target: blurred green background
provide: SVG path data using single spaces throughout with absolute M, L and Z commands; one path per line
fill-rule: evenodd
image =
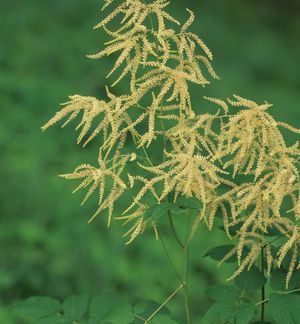
M 88 60 L 85 55 L 100 50 L 103 45 L 103 33 L 91 29 L 100 20 L 102 0 L 0 0 L 0 99 L 1 107 L 0 130 L 0 203 L 0 323 L 18 323 L 9 310 L 20 300 L 33 295 L 47 295 L 60 298 L 77 293 L 84 293 L 91 296 L 100 292 L 117 292 L 133 303 L 149 299 L 161 302 L 178 286 L 175 277 L 165 259 L 160 243 L 156 242 L 151 232 L 147 233 L 130 246 L 124 246 L 123 230 L 116 221 L 108 231 L 104 219 L 100 217 L 93 223 L 87 226 L 87 222 L 94 209 L 93 202 L 80 208 L 81 194 L 70 195 L 75 184 L 58 178 L 56 174 L 68 172 L 81 163 L 95 159 L 96 145 L 91 145 L 85 149 L 76 145 L 73 127 L 60 130 L 58 126 L 42 134 L 40 128 L 54 113 L 70 94 L 91 95 L 101 97 L 104 91 L 105 77 L 112 60 L 106 58 L 99 61 Z M 300 2 L 296 0 L 247 0 L 172 0 L 170 10 L 181 21 L 187 18 L 185 7 L 192 9 L 198 17 L 192 29 L 202 37 L 214 54 L 214 67 L 223 80 L 214 82 L 198 95 L 208 95 L 226 98 L 234 93 L 260 101 L 266 100 L 274 104 L 272 111 L 276 117 L 295 126 L 300 126 L 300 58 Z M 192 245 L 191 284 L 192 310 L 197 324 L 210 302 L 205 296 L 205 291 L 209 285 L 225 279 L 231 269 L 227 266 L 216 269 L 215 262 L 202 258 L 206 250 L 222 241 L 222 234 L 217 230 L 211 233 L 201 227 Z M 182 295 L 178 296 L 169 306 L 176 316 L 183 316 Z M 182 264 L 180 252 L 172 239 L 167 237 L 166 241 L 178 265 Z

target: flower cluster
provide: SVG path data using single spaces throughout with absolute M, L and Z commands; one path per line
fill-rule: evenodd
M 274 265 L 280 267 L 285 259 L 289 259 L 287 285 L 295 268 L 300 266 L 298 255 L 300 241 L 298 221 L 300 214 L 298 161 L 300 154 L 298 143 L 288 147 L 283 137 L 280 126 L 298 134 L 298 129 L 276 120 L 267 112 L 271 105 L 266 102 L 260 105 L 251 100 L 236 96 L 226 102 L 219 99 L 206 97 L 204 102 L 217 108 L 210 114 L 197 111 L 190 95 L 191 84 L 203 87 L 211 82 L 206 78 L 219 79 L 212 66 L 212 53 L 200 38 L 189 29 L 194 19 L 194 13 L 188 9 L 189 19 L 182 25 L 167 12 L 168 1 L 156 0 L 146 3 L 141 0 L 106 0 L 102 10 L 113 9 L 95 28 L 101 28 L 111 38 L 100 52 L 87 57 L 95 59 L 117 54 L 117 59 L 107 77 L 118 74 L 111 85 L 106 88 L 106 98 L 100 99 L 78 95 L 72 95 L 59 112 L 43 126 L 43 130 L 64 119 L 63 127 L 80 115 L 81 120 L 75 129 L 79 131 L 77 142 L 84 145 L 97 140 L 99 148 L 98 165 L 81 164 L 73 173 L 62 175 L 67 179 L 82 179 L 81 183 L 75 190 L 88 188 L 84 203 L 97 189 L 99 193 L 98 206 L 90 221 L 103 211 L 108 209 L 108 226 L 114 216 L 113 211 L 116 203 L 123 194 L 132 192 L 132 200 L 120 218 L 132 224 L 127 234 L 131 243 L 150 223 L 157 234 L 156 222 L 144 216 L 152 204 L 162 204 L 172 194 L 173 203 L 180 197 L 193 197 L 201 201 L 202 207 L 194 221 L 191 234 L 195 233 L 199 223 L 203 220 L 211 230 L 219 211 L 221 211 L 225 231 L 230 239 L 236 240 L 236 247 L 225 256 L 224 260 L 236 253 L 238 267 L 233 277 L 252 266 L 263 249 L 269 273 Z M 160 161 L 153 159 L 149 150 L 161 139 L 164 144 Z M 113 94 L 112 88 L 123 80 L 128 80 L 128 93 L 120 95 Z M 127 164 L 134 163 L 134 173 L 128 173 Z M 280 241 L 280 245 L 275 248 L 274 241 Z M 128 146 L 130 140 L 134 145 Z

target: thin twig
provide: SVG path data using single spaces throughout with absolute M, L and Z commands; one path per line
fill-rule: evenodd
M 185 247 L 183 243 L 181 241 L 177 233 L 173 222 L 172 215 L 169 209 L 168 211 L 168 217 L 171 229 L 175 239 L 182 249 L 185 249 Z
M 190 314 L 189 299 L 188 288 L 188 283 L 189 265 L 189 247 L 187 246 L 185 250 L 185 257 L 184 276 L 184 284 L 185 282 L 184 288 L 184 292 L 185 308 L 186 312 L 187 324 L 189 324 L 191 323 Z
M 263 303 L 265 303 L 269 301 L 269 298 L 267 298 L 265 299 L 260 301 L 255 304 L 255 306 L 258 306 L 262 304 Z
M 171 267 L 179 280 L 180 283 L 183 284 L 184 284 L 184 283 L 175 266 L 174 263 L 171 258 L 166 247 L 163 237 L 160 231 L 158 230 L 159 237 L 163 247 L 164 251 L 171 266 Z
M 189 245 L 190 241 L 189 237 L 190 223 L 191 216 L 189 212 L 188 222 L 187 223 L 186 237 L 184 247 L 184 294 L 185 308 L 186 314 L 187 324 L 191 324 L 190 310 L 189 301 L 188 285 L 189 269 Z
M 145 324 L 149 323 L 150 320 L 165 306 L 178 292 L 178 291 L 184 287 L 184 284 L 180 284 L 180 286 L 165 300 L 152 314 L 148 317 L 144 323 Z

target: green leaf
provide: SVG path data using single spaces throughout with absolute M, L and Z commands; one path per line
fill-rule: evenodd
M 299 324 L 300 322 L 299 310 L 300 300 L 300 296 L 296 294 L 290 293 L 292 294 L 278 294 L 272 295 L 268 303 L 268 307 L 274 320 L 279 324 Z
M 56 316 L 47 317 L 38 319 L 33 322 L 29 322 L 32 324 L 73 324 L 73 321 L 69 319 L 62 315 L 54 315 Z
M 62 306 L 65 316 L 73 320 L 79 321 L 84 315 L 87 310 L 88 306 L 88 297 L 83 295 L 76 295 L 66 298 Z
M 165 202 L 160 204 L 154 205 L 147 209 L 147 210 L 145 213 L 144 217 L 145 221 L 147 219 L 155 220 L 164 215 L 165 215 L 170 208 L 172 204 L 168 202 Z
M 172 214 L 178 214 L 185 213 L 186 211 L 186 209 L 184 208 L 179 207 L 176 203 L 171 203 L 170 208 L 170 212 L 171 210 Z
M 100 324 L 104 323 L 94 318 L 89 318 L 88 323 L 89 324 L 99 324 L 102 323 Z
M 48 297 L 31 297 L 22 302 L 22 303 L 15 308 L 16 311 L 21 314 L 28 317 L 36 319 L 47 317 L 56 316 L 61 310 L 61 305 L 59 301 L 55 299 Z
M 245 324 L 249 323 L 253 316 L 255 312 L 255 305 L 251 303 L 244 303 L 240 305 L 236 316 L 236 324 Z
M 272 272 L 270 282 L 270 286 L 273 290 L 286 291 L 285 283 L 286 279 L 287 272 L 283 269 L 277 269 L 273 271 Z M 296 271 L 292 274 L 292 276 L 289 282 L 288 290 L 290 290 L 296 288 L 300 280 L 300 273 Z
M 233 302 L 239 299 L 240 295 L 239 291 L 236 287 L 228 285 L 223 284 L 219 284 L 209 288 L 207 291 L 207 295 L 212 299 L 219 302 L 226 302 L 231 301 Z
M 160 307 L 160 304 L 157 303 L 152 301 L 147 301 L 149 302 L 143 302 L 138 304 L 134 306 L 134 313 L 145 319 L 149 318 L 158 307 Z M 164 307 L 160 309 L 159 313 L 169 315 L 170 312 L 169 311 L 166 307 Z M 136 321 L 139 322 L 141 321 Z
M 229 232 L 231 236 L 235 236 L 238 232 L 242 226 L 242 223 L 234 225 L 229 228 Z M 224 226 L 223 227 L 223 231 L 225 231 Z
M 274 240 L 274 237 L 278 237 L 282 236 L 282 234 L 277 228 L 273 227 L 274 228 L 269 228 L 267 233 L 265 235 L 270 237 L 270 240 Z
M 228 321 L 233 321 L 237 324 L 245 324 L 249 323 L 255 313 L 255 305 L 251 303 L 245 303 L 239 304 L 237 299 L 231 299 L 232 290 L 227 298 L 227 302 L 223 301 L 218 302 L 211 307 L 204 316 L 204 320 L 211 323 L 224 323 Z M 225 295 L 222 295 L 222 299 L 224 299 Z
M 178 197 L 175 203 L 181 208 L 190 209 L 194 209 L 199 210 L 201 209 L 203 205 L 201 201 L 195 197 L 187 197 L 182 196 Z
M 158 315 L 154 317 L 153 320 L 150 321 L 150 324 L 178 324 L 178 322 L 177 322 L 172 319 L 167 315 Z
M 107 323 L 110 324 L 109 322 L 103 322 L 94 318 L 89 318 L 88 323 L 89 324 L 104 324 L 102 323 L 107 324 Z
M 212 248 L 208 250 L 204 256 L 206 257 L 208 256 L 215 260 L 220 261 L 222 260 L 224 256 L 232 250 L 235 246 L 233 245 L 221 245 Z M 224 262 L 231 263 L 232 263 L 236 261 L 236 257 L 234 255 Z
M 274 258 L 277 258 L 278 254 L 278 252 L 282 246 L 283 245 L 286 243 L 286 238 L 283 236 L 281 236 L 281 238 L 272 244 L 276 244 L 278 246 L 271 246 L 271 253 Z M 293 253 L 292 251 L 288 251 L 284 258 L 282 263 L 281 265 L 281 269 L 288 271 L 289 267 L 293 257 Z M 297 256 L 296 261 L 296 265 L 299 261 L 300 262 L 299 256 Z
M 204 317 L 204 320 L 210 323 L 223 323 L 235 317 L 236 309 L 234 305 L 229 303 L 223 302 L 219 302 L 214 304 L 209 308 Z
M 132 308 L 130 304 L 115 296 L 109 295 L 102 295 L 94 298 L 90 306 L 89 313 L 91 319 L 89 323 L 97 323 L 102 324 L 106 323 L 115 324 L 127 324 L 133 321 L 135 316 L 132 311 Z
M 235 280 L 235 284 L 242 289 L 249 290 L 256 290 L 262 288 L 265 284 L 266 283 L 266 279 L 259 270 L 256 266 L 252 266 L 250 270 L 244 270 Z
M 282 268 L 286 270 L 287 271 L 288 271 L 291 261 L 292 263 L 293 254 L 291 250 L 289 251 L 288 251 L 282 263 Z M 297 265 L 300 260 L 299 261 L 299 256 L 296 256 L 296 263 Z

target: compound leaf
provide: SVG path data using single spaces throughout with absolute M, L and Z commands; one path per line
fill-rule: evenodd
M 22 303 L 15 308 L 16 311 L 22 315 L 35 319 L 54 316 L 58 315 L 61 310 L 61 305 L 59 301 L 55 299 L 48 297 L 43 297 L 38 296 L 34 297 L 31 297 L 22 302 Z
M 284 269 L 275 269 L 277 270 L 272 271 L 270 282 L 270 287 L 274 290 L 282 291 L 286 291 L 286 287 L 285 285 L 287 273 Z M 296 271 L 292 274 L 290 281 L 289 280 L 288 290 L 290 290 L 296 288 L 299 282 L 300 278 L 300 273 Z
M 235 279 L 235 283 L 239 288 L 247 290 L 256 290 L 261 288 L 265 285 L 266 281 L 266 279 L 259 270 L 256 266 L 252 266 L 250 270 L 245 270 Z
M 201 209 L 203 205 L 201 201 L 195 197 L 189 197 L 179 196 L 175 203 L 181 208 L 190 209 L 194 209 L 199 210 Z
M 210 249 L 206 252 L 205 257 L 208 256 L 215 260 L 220 261 L 222 260 L 225 255 L 231 251 L 234 247 L 234 245 L 219 245 L 221 246 L 217 246 Z M 225 262 L 230 263 L 232 263 L 236 261 L 236 257 L 235 256 L 231 256 L 230 258 L 225 261 Z
M 81 320 L 87 310 L 88 306 L 88 297 L 83 295 L 73 295 L 75 296 L 70 296 L 65 299 L 62 306 L 64 313 L 64 315 L 73 320 L 77 321 Z
M 158 315 L 153 318 L 154 319 L 150 321 L 149 324 L 177 324 L 179 323 L 175 321 L 168 315 L 162 314 L 164 315 Z
M 300 322 L 299 310 L 300 300 L 300 296 L 291 292 L 290 294 L 276 294 L 272 295 L 269 301 L 268 306 L 270 310 L 271 314 L 275 321 L 279 324 L 299 324 Z
M 144 319 L 146 319 L 150 317 L 153 312 L 155 312 L 160 306 L 161 305 L 157 303 L 152 301 L 147 301 L 149 302 L 143 302 L 139 303 L 134 306 L 134 313 L 140 317 Z M 162 314 L 169 315 L 170 312 L 169 311 L 166 307 L 164 307 L 160 309 L 159 314 Z M 142 319 L 138 319 L 137 323 L 141 323 Z
M 255 312 L 255 305 L 251 303 L 244 303 L 239 306 L 236 317 L 236 324 L 245 324 L 249 323 L 253 316 Z
M 209 288 L 207 291 L 207 295 L 212 299 L 219 302 L 228 302 L 229 300 L 233 302 L 239 299 L 240 293 L 238 289 L 236 287 L 228 285 L 223 284 L 219 284 Z
M 89 312 L 90 316 L 90 323 L 97 323 L 102 324 L 106 323 L 113 324 L 127 324 L 133 321 L 135 316 L 133 312 L 130 304 L 119 298 L 115 296 L 109 295 L 100 295 L 102 296 L 95 297 L 92 302 L 90 306 Z
M 147 209 L 147 210 L 145 213 L 144 217 L 145 221 L 147 219 L 156 220 L 167 213 L 171 206 L 171 203 L 167 202 L 165 202 L 160 204 L 154 205 Z
M 223 302 L 219 302 L 214 304 L 208 309 L 208 310 L 205 315 L 204 318 L 205 321 L 211 323 L 223 323 L 230 320 L 234 318 L 236 313 L 236 309 L 234 305 L 229 303 Z

